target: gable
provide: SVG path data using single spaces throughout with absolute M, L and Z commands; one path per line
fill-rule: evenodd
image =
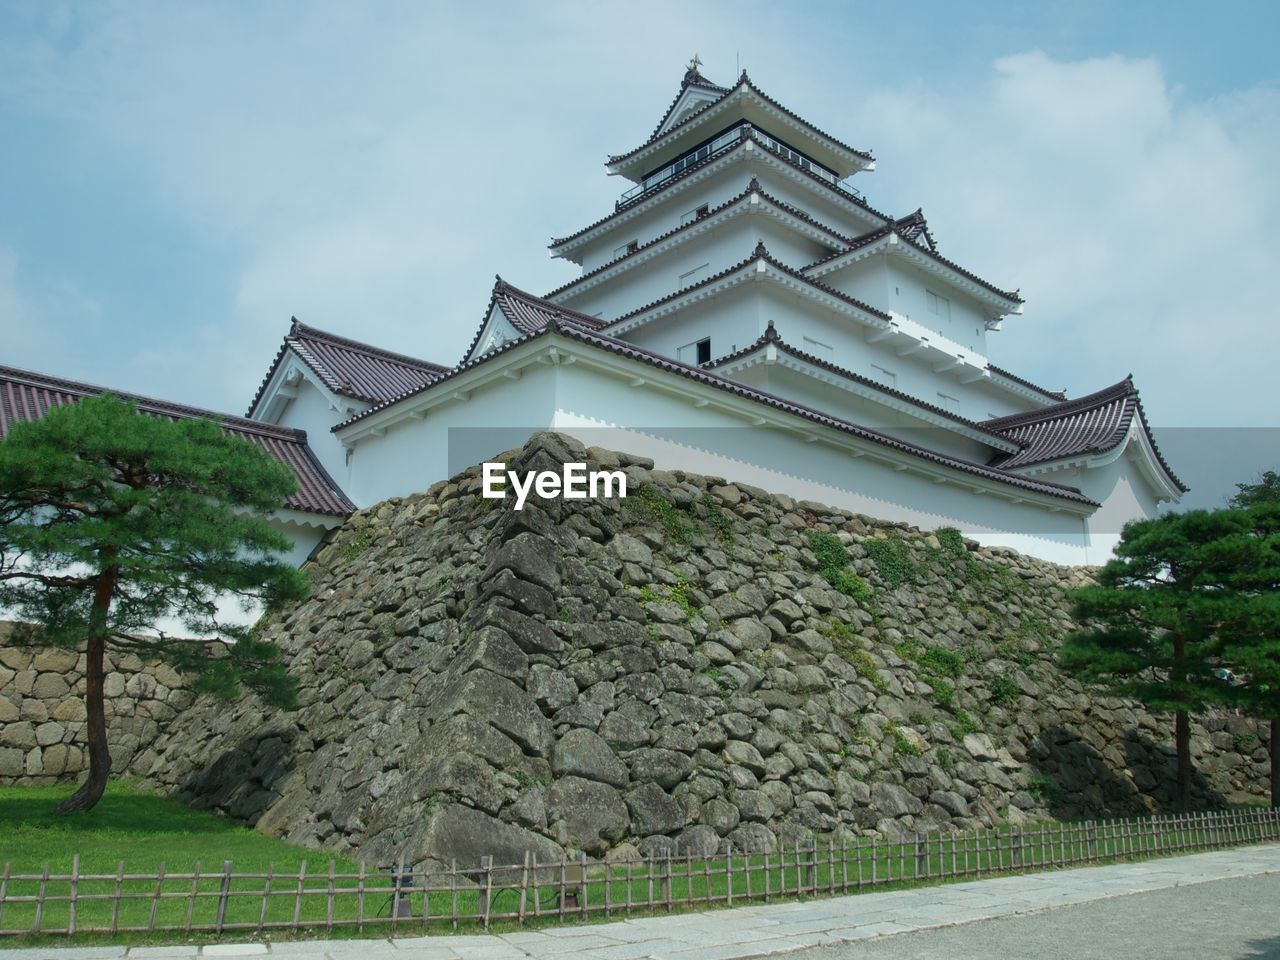
M 700 110 L 707 104 L 721 98 L 725 91 L 721 89 L 714 90 L 689 85 L 680 95 L 666 117 L 657 129 L 655 136 L 660 136 Z
M 472 348 L 464 360 L 468 362 L 503 346 L 508 343 L 521 337 L 521 333 L 504 313 L 498 304 L 494 303 L 491 307 L 488 315 Z

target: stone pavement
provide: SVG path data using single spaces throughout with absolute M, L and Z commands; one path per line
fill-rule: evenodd
M 348 940 L 143 947 L 25 948 L 0 951 L 0 960 L 191 960 L 195 958 L 275 956 L 307 960 L 526 960 L 736 960 L 1021 914 L 1127 895 L 1228 879 L 1280 873 L 1280 843 L 1132 863 L 1072 869 L 793 903 L 760 905 L 503 934 L 364 940 Z

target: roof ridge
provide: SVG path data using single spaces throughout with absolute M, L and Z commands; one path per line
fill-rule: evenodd
M 753 192 L 780 210 L 822 230 L 844 244 L 850 243 L 849 237 L 801 210 L 774 196 L 760 186 L 757 178 L 753 176 L 744 190 L 724 201 L 701 217 L 677 225 L 649 240 L 632 251 L 620 255 L 545 294 L 546 298 L 554 297 L 652 247 L 696 226 L 700 223 L 748 200 Z
M 770 319 L 765 333 L 750 345 L 703 365 L 708 368 L 715 368 L 742 358 L 768 344 L 772 344 L 793 356 L 931 412 L 1010 443 L 1021 445 L 1018 441 L 1003 436 L 980 423 L 913 396 L 903 391 L 885 385 L 847 368 L 802 350 L 783 339 L 777 331 L 774 322 Z
M 390 350 L 317 328 L 301 322 L 297 318 L 293 318 L 289 336 L 311 337 L 323 340 L 385 359 L 417 367 L 427 367 L 443 371 L 450 368 L 420 358 Z
M 571 324 L 555 330 L 546 328 L 510 341 L 490 352 L 460 364 L 438 380 L 381 403 L 335 426 L 334 431 L 358 422 L 409 398 L 435 388 L 442 383 L 540 337 L 553 333 L 616 353 L 620 352 L 638 361 L 669 370 L 734 394 L 801 417 L 962 472 L 1017 487 L 1093 506 L 1099 505 L 1078 489 L 1065 484 L 1027 477 L 1013 472 L 936 452 L 830 415 L 809 407 L 742 384 L 707 370 L 649 351 L 600 331 L 590 330 Z
M 1085 395 L 1070 399 L 1065 399 L 1052 405 L 1022 412 L 989 419 L 981 422 L 1000 430 L 1063 417 L 1110 402 L 1124 396 L 1138 394 L 1130 375 L 1117 383 Z
M 988 362 L 987 367 L 989 371 L 1027 387 L 1058 402 L 1067 400 L 1065 390 L 1052 391 L 1038 385 L 1029 380 Z
M 644 313 L 663 303 L 720 280 L 747 267 L 752 263 L 762 259 L 782 272 L 824 293 L 887 322 L 891 319 L 888 314 L 851 296 L 808 277 L 771 256 L 760 240 L 750 256 L 709 277 L 687 287 L 681 288 L 618 317 L 604 327 L 612 327 L 623 321 Z
M 647 140 L 639 146 L 622 154 L 608 156 L 608 163 L 613 164 L 630 158 L 665 137 L 670 135 L 712 108 L 722 103 L 744 87 L 776 109 L 820 137 L 829 141 L 845 151 L 868 161 L 874 161 L 874 155 L 868 150 L 860 150 L 849 145 L 822 130 L 766 94 L 750 80 L 744 69 L 733 87 L 726 88 L 724 93 L 715 100 L 708 102 L 704 108 L 698 110 L 674 124 L 659 135 L 657 131 Z
M 282 426 L 237 415 L 170 401 L 122 390 L 21 368 L 0 364 L 0 379 L 24 381 L 33 386 L 44 386 L 81 394 L 87 397 L 108 393 L 137 404 L 140 408 L 145 405 L 154 408 L 154 412 L 168 412 L 194 419 L 209 419 L 234 427 L 238 430 L 306 443 L 306 434 L 304 430 Z
M 935 250 L 922 245 L 899 230 L 899 226 L 916 215 L 912 214 L 873 229 L 850 240 L 850 249 L 831 254 L 804 266 L 802 270 L 808 270 L 831 262 L 878 241 L 891 234 L 909 244 L 920 253 L 933 259 L 964 277 L 1007 300 L 1018 303 L 1026 302 L 1018 290 L 1009 291 L 1000 288 L 940 254 Z M 924 232 L 932 239 L 926 223 L 923 227 Z
M 704 159 L 669 178 L 627 205 L 564 237 L 554 238 L 548 246 L 552 249 L 575 240 L 587 233 L 600 227 L 628 210 L 635 209 L 642 200 L 653 199 L 667 190 L 708 165 L 740 151 L 749 140 L 766 150 L 769 157 L 787 165 L 793 170 L 805 175 L 809 180 L 834 193 L 874 216 L 891 223 L 892 218 L 871 206 L 866 199 L 826 180 L 792 160 L 777 153 L 749 135 L 724 151 Z

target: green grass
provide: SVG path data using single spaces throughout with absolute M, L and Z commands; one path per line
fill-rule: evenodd
M 808 537 L 819 566 L 819 573 L 833 588 L 849 597 L 865 607 L 869 605 L 872 599 L 872 593 L 868 584 L 860 577 L 847 568 L 853 559 L 834 534 L 821 532 L 809 532 Z
M 34 933 L 34 904 L 7 902 L 0 929 L 23 932 L 0 941 L 4 947 L 38 944 L 201 942 L 299 937 L 473 932 L 484 927 L 485 899 L 474 881 L 489 883 L 488 919 L 491 929 L 532 928 L 611 916 L 704 909 L 707 905 L 804 898 L 873 889 L 893 889 L 1084 862 L 1107 862 L 1280 838 L 1280 825 L 1267 810 L 1234 813 L 1212 825 L 1203 820 L 1166 818 L 1158 826 L 1150 817 L 1091 825 L 1051 823 L 956 834 L 933 834 L 900 842 L 864 840 L 841 849 L 817 838 L 813 849 L 791 848 L 768 855 L 698 858 L 685 857 L 587 866 L 584 897 L 561 904 L 559 866 L 534 877 L 517 866 L 459 872 L 453 881 L 436 873 L 425 901 L 420 888 L 408 896 L 414 915 L 390 928 L 386 874 L 369 872 L 364 897 L 365 928 L 341 924 L 356 917 L 359 897 L 354 863 L 340 857 L 332 860 L 337 877 L 330 882 L 328 854 L 293 847 L 125 784 L 113 784 L 102 805 L 82 818 L 55 818 L 51 806 L 71 788 L 0 788 L 7 896 L 35 896 L 46 861 L 52 874 L 69 872 L 73 851 L 81 852 L 77 937 Z M 127 864 L 120 888 L 141 897 L 122 902 L 115 933 L 84 931 L 112 927 L 110 902 L 118 860 Z M 168 872 L 157 907 L 157 925 L 177 928 L 149 933 L 125 929 L 146 926 L 161 860 Z M 67 901 L 54 899 L 44 905 L 42 931 L 67 927 Z M 192 878 L 196 862 L 220 872 L 223 860 L 232 860 L 234 872 L 256 874 L 224 884 L 220 876 Z M 256 932 L 270 864 L 274 873 L 264 919 L 283 926 Z M 66 879 L 44 882 L 46 899 L 68 896 Z M 195 929 L 215 926 L 219 901 L 226 905 L 223 931 Z M 583 886 L 571 866 L 565 874 L 564 890 Z M 305 881 L 298 882 L 303 860 L 309 864 Z M 518 920 L 523 885 L 525 922 Z M 649 907 L 655 899 L 670 901 L 670 906 Z M 19 874 L 37 874 L 37 879 L 14 879 Z

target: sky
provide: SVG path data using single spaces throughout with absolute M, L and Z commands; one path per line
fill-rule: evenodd
M 1280 72 L 1274 52 L 1280 6 L 1269 2 L 991 3 L 754 2 L 536 3 L 67 3 L 2 0 L 0 29 L 0 362 L 228 412 L 244 412 L 291 319 L 438 362 L 457 362 L 481 321 L 494 275 L 539 293 L 575 277 L 575 266 L 551 259 L 545 245 L 603 216 L 627 184 L 605 175 L 604 158 L 642 143 L 676 93 L 686 62 L 696 52 L 709 79 L 726 84 L 744 67 L 760 88 L 835 137 L 876 154 L 877 171 L 853 178 L 875 207 L 899 216 L 923 206 L 942 253 L 1001 287 L 1020 288 L 1028 303 L 990 342 L 993 363 L 1077 396 L 1134 375 L 1167 454 L 1195 486 L 1211 461 L 1243 479 L 1280 461 L 1275 365 L 1280 345 L 1275 289 L 1280 271 Z M 1221 476 L 1196 493 L 1220 501 Z

